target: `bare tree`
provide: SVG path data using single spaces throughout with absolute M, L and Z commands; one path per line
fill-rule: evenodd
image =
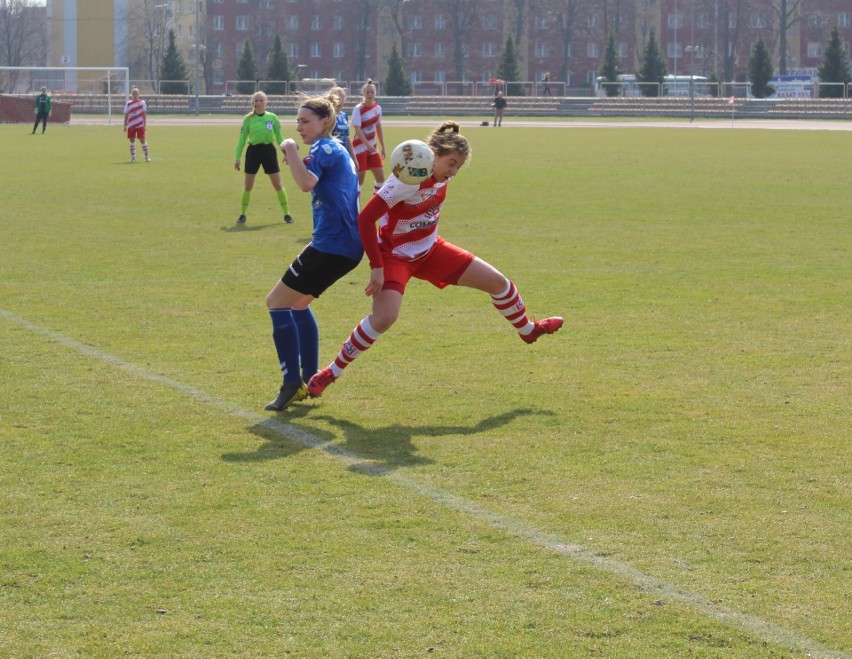
M 720 0 L 721 5 L 720 14 L 721 25 L 723 32 L 722 38 L 724 50 L 723 65 L 725 81 L 733 81 L 738 57 L 738 48 L 740 36 L 740 27 L 744 19 L 743 0 Z
M 141 70 L 131 72 L 131 78 L 146 78 L 154 82 L 155 87 L 160 78 L 160 68 L 168 42 L 168 26 L 172 16 L 168 3 L 151 0 L 142 0 L 142 2 L 134 6 L 128 14 L 128 30 L 131 37 L 131 67 L 141 67 Z
M 478 0 L 437 0 L 436 4 L 446 12 L 452 28 L 453 35 L 453 59 L 455 76 L 457 81 L 464 81 L 465 77 L 464 61 L 467 53 L 469 37 L 478 19 Z
M 792 28 L 801 18 L 800 8 L 801 4 L 801 0 L 770 0 L 770 6 L 778 21 L 779 53 L 779 63 L 778 67 L 779 75 L 787 75 L 787 56 L 788 34 Z
M 511 30 L 516 46 L 520 49 L 525 30 L 528 23 L 528 18 L 530 11 L 530 0 L 509 0 L 513 10 L 511 20 Z
M 0 0 L 0 66 L 46 66 L 47 38 L 43 7 L 38 7 L 33 0 Z M 18 72 L 12 71 L 9 76 L 9 89 L 14 90 L 17 84 Z
M 588 4 L 581 0 L 544 0 L 544 5 L 548 18 L 552 20 L 559 35 L 562 46 L 560 56 L 558 80 L 569 81 L 570 64 L 572 45 L 576 33 L 580 9 Z

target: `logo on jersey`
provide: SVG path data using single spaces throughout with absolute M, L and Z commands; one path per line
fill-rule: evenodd
M 273 129 L 273 122 L 270 120 L 266 122 L 266 129 L 270 131 L 274 130 Z

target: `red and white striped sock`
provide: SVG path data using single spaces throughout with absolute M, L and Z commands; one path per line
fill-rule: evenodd
M 134 142 L 130 142 L 130 154 L 132 159 L 135 159 L 136 155 L 136 145 L 135 140 Z
M 354 329 L 347 341 L 344 342 L 340 352 L 333 362 L 329 366 L 335 378 L 339 377 L 343 370 L 362 353 L 369 349 L 382 333 L 375 330 L 371 325 L 369 319 L 368 315 Z
M 507 280 L 507 287 L 504 292 L 498 295 L 492 295 L 492 302 L 497 311 L 502 315 L 518 330 L 519 334 L 526 335 L 530 333 L 534 327 L 534 323 L 527 317 L 525 305 L 513 282 Z
M 149 152 L 147 142 L 142 142 L 141 144 L 146 158 L 149 156 Z

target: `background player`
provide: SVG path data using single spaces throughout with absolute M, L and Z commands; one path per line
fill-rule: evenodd
M 146 162 L 150 162 L 149 150 L 146 139 L 147 113 L 147 107 L 145 101 L 140 98 L 140 93 L 137 87 L 131 90 L 131 99 L 127 101 L 124 110 L 124 130 L 128 136 L 131 159 L 131 163 L 136 163 L 136 139 L 139 139 L 142 146 Z
M 367 171 L 373 172 L 374 180 L 374 193 L 380 189 L 385 180 L 385 175 L 383 167 L 383 160 L 386 156 L 382 124 L 382 108 L 376 101 L 376 86 L 371 78 L 362 88 L 363 101 L 354 107 L 352 118 L 352 126 L 355 132 L 353 147 L 358 163 L 358 174 L 359 184 L 363 185 Z

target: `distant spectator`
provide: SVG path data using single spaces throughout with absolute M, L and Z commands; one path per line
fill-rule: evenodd
M 551 96 L 550 79 L 550 72 L 545 72 L 543 79 L 544 86 L 543 95 L 547 96 Z
M 52 111 L 52 106 L 51 99 L 47 92 L 47 88 L 43 86 L 40 91 L 42 92 L 35 98 L 35 111 L 36 117 L 33 129 L 32 134 L 36 134 L 36 129 L 40 121 L 42 124 L 42 135 L 45 131 L 47 121 Z
M 504 96 L 502 91 L 498 91 L 497 95 L 496 95 L 492 104 L 495 108 L 494 121 L 493 125 L 496 127 L 502 126 L 502 123 L 504 112 L 508 104 L 506 99 Z

